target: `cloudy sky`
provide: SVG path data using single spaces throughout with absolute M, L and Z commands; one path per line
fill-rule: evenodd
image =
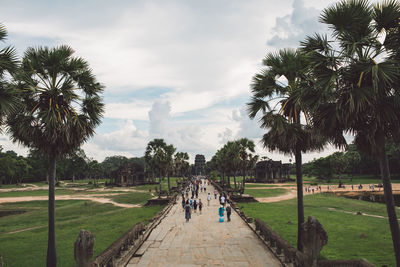
M 69 45 L 76 51 L 75 55 L 85 58 L 90 64 L 99 81 L 105 85 L 104 99 L 106 110 L 102 124 L 98 127 L 96 136 L 83 146 L 87 156 L 101 161 L 110 155 L 142 156 L 148 141 L 154 138 L 163 138 L 181 151 L 188 152 L 193 160 L 195 154 L 204 154 L 207 160 L 228 140 L 244 137 L 253 139 L 258 146 L 257 152 L 273 159 L 288 162 L 289 158 L 277 153 L 272 154 L 262 148 L 260 140 L 264 131 L 259 128 L 257 120 L 252 121 L 247 116 L 245 107 L 250 98 L 249 86 L 253 75 L 260 70 L 262 58 L 268 53 L 287 47 L 297 47 L 304 36 L 325 30 L 317 20 L 321 10 L 337 1 L 321 0 L 234 0 L 108 1 L 104 0 L 82 1 L 23 1 L 3 0 L 0 15 L 0 23 L 5 25 L 9 33 L 6 44 L 14 45 L 21 57 L 27 47 Z M 0 139 L 0 144 L 6 149 L 12 149 L 24 155 L 26 149 L 12 144 L 4 134 Z M 328 148 L 321 154 L 304 154 L 304 162 L 333 152 L 332 148 Z

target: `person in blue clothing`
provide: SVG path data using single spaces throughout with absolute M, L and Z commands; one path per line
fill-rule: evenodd
M 219 217 L 220 217 L 219 221 L 222 222 L 224 221 L 224 210 L 225 212 L 223 205 L 221 205 L 219 209 Z
M 186 222 L 189 222 L 189 220 L 191 217 L 191 208 L 188 200 L 186 201 L 185 210 L 185 216 Z

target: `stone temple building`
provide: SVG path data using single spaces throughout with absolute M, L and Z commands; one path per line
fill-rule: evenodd
M 121 165 L 116 172 L 115 184 L 119 186 L 127 186 L 140 185 L 145 183 L 145 177 L 144 170 L 143 166 L 141 166 L 137 164 L 133 164 L 126 163 L 122 165 Z
M 198 175 L 204 174 L 205 159 L 204 155 L 197 154 L 195 157 L 195 162 L 194 166 L 195 170 L 195 174 Z
M 284 182 L 288 179 L 290 178 L 290 164 L 282 164 L 282 162 L 280 161 L 266 160 L 265 161 L 261 161 L 256 164 L 255 173 L 256 171 L 256 182 L 265 183 L 271 183 Z

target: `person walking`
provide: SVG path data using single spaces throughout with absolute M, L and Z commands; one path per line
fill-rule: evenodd
M 215 200 L 217 197 L 217 191 L 218 190 L 214 189 L 214 194 Z
M 191 208 L 188 200 L 187 199 L 185 206 L 185 216 L 186 222 L 189 222 L 189 220 L 191 217 Z
M 193 203 L 194 213 L 196 213 L 198 204 L 196 200 L 196 198 Z
M 208 206 L 210 206 L 211 194 L 209 193 L 208 192 L 207 199 Z
M 186 202 L 184 197 L 182 197 L 182 204 L 183 212 L 185 210 L 185 206 Z
M 225 202 L 226 198 L 222 195 L 220 199 L 220 204 L 224 206 L 225 206 Z
M 221 205 L 219 209 L 219 222 L 223 222 L 224 220 L 224 207 Z
M 230 217 L 231 215 L 231 207 L 229 205 L 226 207 L 227 217 L 228 221 L 231 221 Z
M 198 202 L 199 209 L 199 213 L 202 214 L 202 210 L 203 204 L 200 198 L 199 200 L 199 204 Z

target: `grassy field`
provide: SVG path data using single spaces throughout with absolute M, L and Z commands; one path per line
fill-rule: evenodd
M 281 188 L 277 188 L 273 189 L 245 189 L 244 193 L 247 194 L 248 194 L 256 198 L 267 197 L 273 197 L 286 194 L 288 191 L 287 189 Z
M 129 204 L 145 204 L 147 200 L 153 197 L 151 194 L 136 192 L 132 193 L 126 193 L 114 196 L 111 197 L 112 200 L 118 203 Z
M 337 197 L 326 194 L 317 194 L 304 197 L 305 219 L 310 215 L 315 216 L 322 224 L 328 235 L 328 243 L 323 249 L 321 253 L 321 258 L 332 259 L 352 259 L 365 258 L 378 266 L 385 264 L 389 266 L 395 266 L 395 262 L 389 225 L 387 219 L 356 215 L 344 213 L 343 211 L 360 212 L 368 214 L 386 216 L 386 208 L 384 204 L 374 203 L 356 200 Z M 297 233 L 297 199 L 293 199 L 274 203 L 256 203 L 240 204 L 246 214 L 252 217 L 258 217 L 268 224 L 284 238 L 296 247 Z M 327 209 L 332 207 L 334 210 Z
M 94 252 L 95 256 L 99 254 L 133 226 L 137 222 L 149 219 L 162 209 L 162 206 L 145 207 L 126 209 L 114 206 L 110 204 L 102 204 L 89 201 L 73 200 L 61 200 L 56 202 L 56 238 L 57 246 L 58 266 L 75 266 L 73 253 L 74 249 L 74 243 L 81 229 L 87 230 L 93 233 L 96 239 Z M 48 218 L 47 207 L 47 201 L 34 201 L 30 202 L 7 203 L 0 205 L 0 211 L 25 211 L 25 213 L 0 217 L 0 250 L 3 256 L 5 266 L 45 266 L 47 245 L 47 222 Z M 151 195 L 144 193 L 130 193 L 114 197 L 115 201 L 123 203 L 143 203 Z

